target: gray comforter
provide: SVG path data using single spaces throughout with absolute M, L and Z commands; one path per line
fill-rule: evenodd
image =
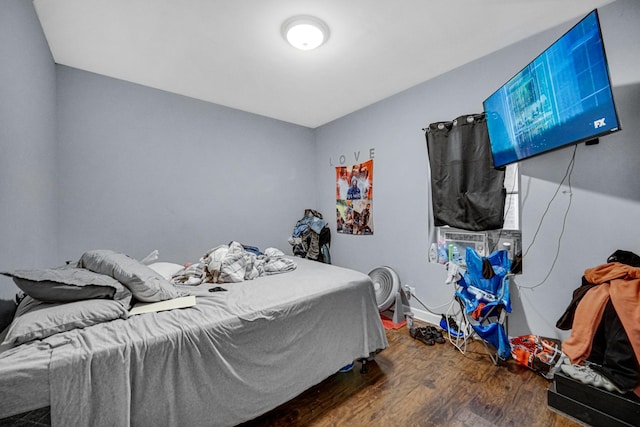
M 48 383 L 53 426 L 117 426 L 234 425 L 253 418 L 283 403 L 324 379 L 355 359 L 369 356 L 388 345 L 380 320 L 372 285 L 367 275 L 348 269 L 296 258 L 297 270 L 285 274 L 261 277 L 255 280 L 226 285 L 227 292 L 207 292 L 211 286 L 187 287 L 197 298 L 196 307 L 139 315 L 57 334 L 31 345 L 33 351 L 11 355 L 8 362 L 22 358 L 26 373 L 3 364 L 8 359 L 0 357 L 0 370 L 6 377 L 0 379 L 0 390 L 6 393 L 9 382 L 13 381 L 17 398 L 29 396 L 29 382 L 38 386 Z M 41 361 L 50 355 L 49 365 L 45 370 Z M 21 385 L 20 377 L 30 379 Z M 31 361 L 40 368 L 29 367 Z M 42 399 L 42 392 L 34 392 Z

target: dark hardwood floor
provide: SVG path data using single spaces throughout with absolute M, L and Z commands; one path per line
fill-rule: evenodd
M 551 382 L 510 360 L 499 366 L 493 365 L 480 342 L 471 343 L 464 355 L 448 342 L 429 346 L 410 337 L 408 329 L 388 330 L 389 347 L 368 363 L 368 373 L 361 375 L 359 362 L 349 373 L 337 373 L 285 404 L 242 426 L 467 426 L 471 427 L 500 426 L 537 426 L 551 427 L 578 426 L 579 424 L 548 409 L 546 391 Z

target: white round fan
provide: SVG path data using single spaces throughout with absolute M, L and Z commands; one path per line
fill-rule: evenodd
M 395 302 L 400 290 L 400 280 L 396 272 L 392 268 L 385 266 L 373 268 L 373 270 L 367 274 L 372 279 L 378 307 L 380 312 L 382 312 L 390 308 Z

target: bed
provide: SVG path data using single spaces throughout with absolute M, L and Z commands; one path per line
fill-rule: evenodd
M 33 339 L 0 347 L 0 419 L 50 406 L 50 421 L 53 426 L 101 425 L 187 425 L 191 426 L 234 425 L 250 420 L 293 398 L 355 360 L 371 358 L 388 345 L 378 311 L 372 283 L 367 275 L 356 271 L 296 257 L 286 257 L 297 266 L 293 271 L 262 276 L 237 283 L 219 285 L 207 283 L 196 286 L 174 286 L 178 296 L 195 295 L 196 306 L 117 318 L 56 333 L 41 339 Z M 48 305 L 58 307 L 88 306 L 94 301 L 114 303 L 114 299 L 93 299 Z M 216 285 L 227 291 L 209 292 Z M 8 327 L 0 340 L 6 338 Z

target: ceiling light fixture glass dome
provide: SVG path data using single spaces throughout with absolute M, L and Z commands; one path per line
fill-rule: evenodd
M 329 36 L 329 27 L 321 20 L 311 16 L 295 16 L 285 21 L 282 26 L 282 35 L 291 45 L 301 50 L 311 50 L 320 46 L 326 42 Z

